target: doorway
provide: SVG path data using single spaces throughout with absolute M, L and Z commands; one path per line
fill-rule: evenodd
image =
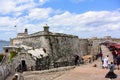
M 24 60 L 21 61 L 22 71 L 26 71 L 27 69 L 26 61 Z

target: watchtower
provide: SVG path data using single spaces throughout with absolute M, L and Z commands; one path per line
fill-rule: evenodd
M 43 26 L 44 28 L 44 32 L 49 32 L 49 26 L 46 24 L 47 25 Z

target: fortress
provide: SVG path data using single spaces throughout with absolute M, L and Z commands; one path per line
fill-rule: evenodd
M 82 39 L 78 38 L 78 36 L 71 35 L 67 34 L 59 33 L 53 33 L 49 31 L 49 27 L 48 25 L 44 25 L 46 26 L 42 26 L 44 27 L 44 31 L 37 32 L 32 34 L 28 34 L 28 32 L 26 28 L 24 32 L 25 33 L 18 33 L 17 38 L 14 38 L 10 40 L 10 44 L 13 45 L 25 45 L 33 48 L 32 49 L 33 51 L 37 50 L 37 52 L 33 52 L 32 50 L 32 52 L 28 51 L 27 53 L 33 53 L 31 54 L 35 56 L 33 57 L 38 57 L 33 60 L 35 60 L 39 58 L 41 57 L 39 56 L 45 56 L 44 54 L 49 57 L 52 61 L 52 62 L 63 61 L 67 61 L 65 60 L 70 61 L 72 58 L 73 60 L 74 55 L 84 56 L 85 55 L 93 55 L 93 56 L 98 54 L 99 48 L 99 44 L 101 44 L 101 43 L 106 41 L 115 42 L 119 43 L 120 41 L 120 39 L 115 38 L 111 38 L 111 36 L 106 36 L 103 38 L 99 38 L 95 37 L 87 39 Z M 27 58 L 23 58 L 26 56 L 24 55 L 22 59 L 25 60 L 27 65 L 31 64 L 29 63 L 33 63 L 34 66 L 35 64 L 35 62 L 30 61 L 30 56 L 28 61 Z M 38 55 L 36 55 L 34 54 L 38 53 Z M 29 65 L 31 66 L 33 64 Z

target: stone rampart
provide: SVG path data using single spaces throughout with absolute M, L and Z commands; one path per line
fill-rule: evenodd
M 37 35 L 26 37 L 20 38 L 16 38 L 12 40 L 13 42 L 11 43 L 16 44 L 14 43 L 20 44 L 24 44 L 30 46 L 34 48 L 44 48 L 49 55 L 51 56 L 54 61 L 59 60 L 60 58 L 68 60 L 72 58 L 73 58 L 74 54 L 80 55 L 81 57 L 81 54 L 85 54 L 83 53 L 87 54 L 87 50 L 86 50 L 87 48 L 84 49 L 82 46 L 83 44 L 80 44 L 80 41 L 78 37 L 76 36 L 69 35 L 63 34 L 50 34 L 46 35 Z M 84 45 L 87 46 L 85 41 L 83 40 L 85 42 L 82 42 L 86 44 Z M 84 50 L 82 53 L 81 50 Z M 83 48 L 80 48 L 81 47 Z

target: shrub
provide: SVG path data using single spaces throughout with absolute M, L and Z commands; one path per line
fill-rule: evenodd
M 11 62 L 14 57 L 15 57 L 17 53 L 15 51 L 11 51 L 10 54 L 9 62 L 10 61 Z
M 0 62 L 1 62 L 4 56 L 4 54 L 0 54 Z

